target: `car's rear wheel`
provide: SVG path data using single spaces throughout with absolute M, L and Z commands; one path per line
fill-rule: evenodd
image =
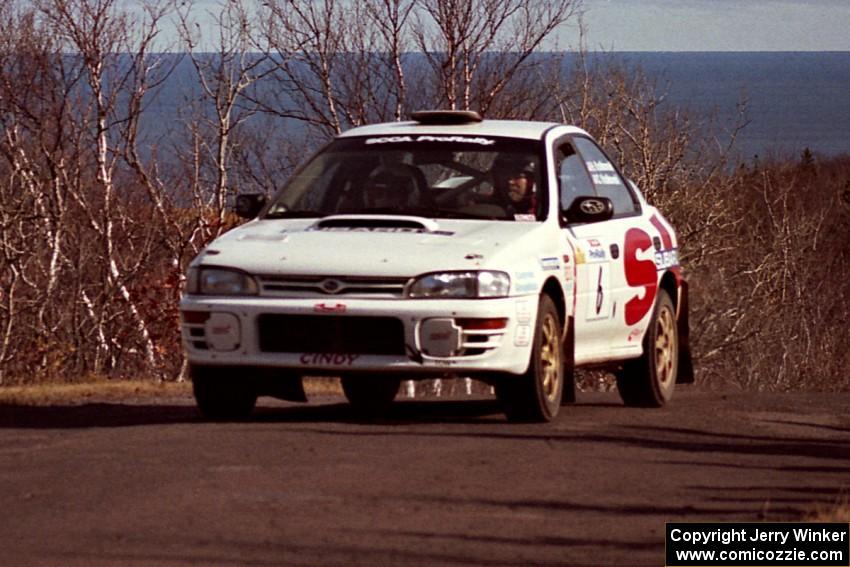
M 190 369 L 194 395 L 198 409 L 204 418 L 215 421 L 232 421 L 246 419 L 251 413 L 256 405 L 257 395 L 256 387 L 252 380 L 247 380 L 244 376 L 240 376 L 237 370 L 225 367 L 193 366 Z
M 617 382 L 619 393 L 625 405 L 640 407 L 661 407 L 672 398 L 675 387 L 678 367 L 679 342 L 675 309 L 668 293 L 662 289 L 658 292 L 654 311 L 644 338 L 643 347 L 643 356 L 626 362 L 622 370 L 617 375 Z
M 341 376 L 341 384 L 344 395 L 353 408 L 359 411 L 372 414 L 387 411 L 392 404 L 400 388 L 401 379 L 397 377 L 374 376 Z
M 522 376 L 501 376 L 494 385 L 495 393 L 510 421 L 548 422 L 557 415 L 561 405 L 564 385 L 564 363 L 562 343 L 563 331 L 557 309 L 549 296 L 543 295 L 540 299 L 530 362 L 527 372 Z

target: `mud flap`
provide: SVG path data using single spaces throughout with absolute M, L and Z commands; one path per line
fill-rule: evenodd
M 303 385 L 303 379 L 299 376 L 281 376 L 265 379 L 259 392 L 263 395 L 266 395 L 283 400 L 295 402 L 307 402 L 308 400 Z
M 695 382 L 695 374 L 689 340 L 689 310 L 688 287 L 688 282 L 682 279 L 679 294 L 679 306 L 677 316 L 677 327 L 679 340 L 678 367 L 676 383 L 686 383 L 690 384 Z
M 564 381 L 561 405 L 563 406 L 575 403 L 576 399 L 575 365 L 574 360 L 574 317 L 568 317 L 566 328 L 566 334 L 563 343 L 563 383 Z

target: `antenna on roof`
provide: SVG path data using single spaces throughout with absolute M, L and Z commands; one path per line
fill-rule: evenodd
M 411 118 L 418 123 L 426 125 L 455 125 L 481 122 L 482 118 L 478 112 L 465 110 L 423 110 L 421 111 L 416 111 L 411 114 Z

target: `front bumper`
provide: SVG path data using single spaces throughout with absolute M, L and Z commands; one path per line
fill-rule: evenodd
M 528 367 L 537 309 L 537 296 L 469 300 L 381 299 L 287 299 L 260 297 L 225 297 L 185 296 L 181 302 L 183 344 L 190 363 L 198 365 L 275 367 L 301 370 L 305 374 L 365 372 L 409 374 L 413 377 L 461 372 L 502 372 L 522 375 Z M 385 323 L 391 320 L 399 335 L 396 347 L 374 347 L 369 338 L 370 320 L 381 321 L 382 336 L 376 343 L 387 343 Z M 271 336 L 270 320 L 281 326 L 293 321 L 295 328 L 281 328 L 280 336 Z M 326 340 L 313 340 L 297 333 L 327 333 Z

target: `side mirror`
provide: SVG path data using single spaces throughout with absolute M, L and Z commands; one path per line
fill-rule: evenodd
M 605 221 L 611 219 L 613 215 L 613 203 L 608 197 L 586 196 L 579 196 L 573 201 L 568 209 L 563 213 L 566 221 L 569 223 L 592 223 Z
M 251 219 L 255 218 L 266 204 L 266 195 L 259 193 L 252 193 L 250 194 L 245 194 L 237 195 L 235 205 L 235 213 L 242 218 Z

